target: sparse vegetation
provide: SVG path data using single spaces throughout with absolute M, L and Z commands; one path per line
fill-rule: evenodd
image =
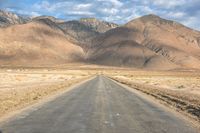
M 181 89 L 185 88 L 184 87 L 184 85 L 180 85 L 176 88 Z
M 175 107 L 177 111 L 178 110 L 200 122 L 200 81 L 199 76 L 200 78 L 200 73 L 198 72 L 171 72 L 167 71 L 163 72 L 138 71 L 123 71 L 120 73 L 106 73 L 113 79 L 117 81 L 127 85 L 142 92 L 152 96 L 168 105 Z
M 31 104 L 35 103 L 39 100 L 50 95 L 56 94 L 58 92 L 63 91 L 67 89 L 72 85 L 81 81 L 88 78 L 90 76 L 87 71 L 83 72 L 79 71 L 68 70 L 70 71 L 60 71 L 52 70 L 54 71 L 36 70 L 32 70 L 17 72 L 19 71 L 13 70 L 12 72 L 8 72 L 4 70 L 0 70 L 0 81 L 1 79 L 0 86 L 0 117 L 1 117 L 12 111 L 14 111 L 24 107 Z
M 172 106 L 181 111 L 186 113 L 189 116 L 197 120 L 200 120 L 200 72 L 188 72 L 156 71 L 143 71 L 118 68 L 108 67 L 103 68 L 99 67 L 91 66 L 82 67 L 80 70 L 74 69 L 62 69 L 64 70 L 54 69 L 34 70 L 24 69 L 19 71 L 14 69 L 15 70 L 8 71 L 4 69 L 0 70 L 0 80 L 1 78 L 0 87 L 0 116 L 7 114 L 7 113 L 37 102 L 39 100 L 45 97 L 67 89 L 71 85 L 81 81 L 89 76 L 101 74 L 106 75 L 120 82 L 154 97 L 162 101 L 168 105 Z

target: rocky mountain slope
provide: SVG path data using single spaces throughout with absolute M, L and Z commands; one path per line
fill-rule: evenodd
M 95 18 L 83 18 L 79 20 L 79 22 L 89 27 L 93 30 L 100 33 L 103 33 L 111 29 L 118 27 L 119 25 L 112 23 L 107 22 L 99 20 Z
M 190 29 L 178 23 L 172 21 L 166 20 L 154 15 L 148 15 L 134 20 L 128 23 L 123 26 L 113 29 L 99 36 L 93 40 L 93 44 L 95 45 L 90 52 L 88 57 L 96 63 L 104 64 L 108 64 L 108 59 L 115 63 L 111 63 L 109 64 L 120 66 L 129 66 L 142 68 L 159 69 L 174 68 L 179 67 L 200 69 L 200 44 L 199 40 L 200 36 L 200 32 Z M 140 47 L 140 50 L 134 50 L 137 48 Z M 139 51 L 143 51 L 139 54 L 138 53 Z M 109 55 L 111 56 L 104 56 Z
M 92 39 L 98 36 L 99 34 L 99 32 L 97 32 L 91 29 L 91 27 L 89 27 L 78 21 L 66 21 L 68 22 L 59 23 L 58 26 L 62 29 L 63 29 L 64 32 L 67 37 L 67 38 L 76 44 L 82 47 L 86 50 L 89 44 L 90 46 Z
M 65 21 L 61 19 L 60 19 L 50 16 L 37 16 L 39 17 L 34 17 L 33 16 L 32 21 L 38 21 L 36 20 L 40 21 L 38 20 L 43 20 L 47 19 L 55 23 L 61 23 Z
M 192 69 L 200 69 L 200 32 L 196 31 L 176 22 L 163 19 L 155 15 L 147 15 L 133 20 L 124 25 L 119 26 L 115 24 L 102 21 L 92 18 L 87 18 L 71 21 L 64 21 L 48 16 L 42 16 L 34 18 L 28 21 L 12 13 L 8 13 L 7 17 L 5 14 L 0 14 L 0 18 L 6 18 L 10 22 L 1 21 L 5 19 L 0 19 L 0 23 L 5 28 L 0 28 L 0 65 L 26 65 L 30 64 L 35 66 L 48 65 L 64 64 L 77 62 L 101 65 L 138 68 L 145 69 L 155 69 L 164 70 L 181 68 Z
M 21 24 L 26 23 L 29 19 L 30 18 L 20 16 L 16 14 L 9 12 L 1 10 L 0 11 L 0 27 L 4 27 L 15 24 Z
M 63 64 L 77 62 L 81 61 L 81 60 L 84 56 L 83 50 L 80 47 L 69 42 L 64 33 L 60 30 L 54 29 L 49 26 L 48 25 L 36 22 L 31 22 L 26 24 L 20 25 L 14 25 L 7 28 L 4 28 L 0 29 L 0 65 L 7 66 L 45 66 Z
M 115 28 L 119 26 L 118 25 L 113 23 L 110 23 L 93 18 L 81 18 L 83 19 L 58 23 L 58 25 L 64 32 L 68 38 L 69 38 L 75 43 L 81 46 L 86 51 L 88 51 L 90 46 L 92 45 L 92 41 L 94 38 L 107 31 Z

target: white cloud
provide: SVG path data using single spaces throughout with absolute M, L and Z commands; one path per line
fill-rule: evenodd
M 38 3 L 35 3 L 33 6 L 33 10 L 45 11 L 43 12 L 48 13 L 53 13 L 58 12 L 54 15 L 61 16 L 60 14 L 63 13 L 61 14 L 66 15 L 83 16 L 93 16 L 95 13 L 91 11 L 90 10 L 91 6 L 92 8 L 92 4 L 90 3 L 84 4 L 86 3 L 76 3 L 68 1 L 60 2 L 58 2 L 54 4 L 51 4 L 47 1 L 45 0 Z
M 73 3 L 71 2 L 58 2 L 54 4 L 51 4 L 47 1 L 45 0 L 38 3 L 35 3 L 32 8 L 35 10 L 39 10 L 42 11 L 42 10 L 50 12 L 55 12 L 59 10 L 66 9 L 66 10 L 71 8 L 72 6 L 73 8 Z
M 114 8 L 108 9 L 110 8 L 103 8 L 105 9 L 100 9 L 98 10 L 104 14 L 109 15 L 114 15 L 118 13 L 119 11 L 119 10 Z
M 17 14 L 31 16 L 32 17 L 41 16 L 41 14 L 37 12 L 31 11 L 32 12 L 21 10 L 16 10 L 18 11 L 14 10 L 7 10 L 9 11 L 18 13 Z
M 121 11 L 123 14 L 126 14 L 131 12 L 131 10 L 129 9 L 125 9 Z
M 189 1 L 185 0 L 151 0 L 149 1 L 153 2 L 154 5 L 159 6 L 163 8 L 163 7 L 166 8 L 174 8 L 174 7 L 183 5 L 187 3 Z
M 132 19 L 137 18 L 141 16 L 139 13 L 132 13 L 132 14 L 128 16 L 125 18 L 125 22 L 131 21 Z
M 35 3 L 33 6 L 34 9 L 39 9 L 37 10 L 44 9 L 49 11 L 52 10 L 52 7 L 48 1 L 43 1 L 39 3 Z
M 170 11 L 166 16 L 173 18 L 177 18 L 177 19 L 185 17 L 187 14 L 183 12 L 176 12 Z
M 157 11 L 152 9 L 148 6 L 144 5 L 140 6 L 139 6 L 136 8 L 140 10 L 141 8 L 143 13 L 144 12 L 146 14 L 152 14 L 156 12 Z
M 66 15 L 78 15 L 87 16 L 91 16 L 95 15 L 95 13 L 87 11 L 72 11 L 70 12 L 66 12 Z
M 15 12 L 15 10 L 10 8 L 6 8 L 5 10 L 11 12 Z
M 28 6 L 29 2 L 25 2 L 17 4 L 14 2 L 10 2 L 3 0 L 0 5 L 0 9 L 6 9 L 10 11 L 17 12 L 18 14 L 22 14 L 34 16 L 45 15 L 57 16 L 64 19 L 78 19 L 81 17 L 91 16 L 121 24 L 131 20 L 138 17 L 148 14 L 153 14 L 158 15 L 163 18 L 174 20 L 184 24 L 190 27 L 197 28 L 200 30 L 199 22 L 200 18 L 200 0 L 37 0 L 32 4 Z M 10 8 L 14 6 L 13 5 L 17 8 Z
M 75 10 L 89 10 L 92 6 L 92 4 L 88 3 L 86 4 L 79 4 L 75 6 L 74 7 Z
M 33 12 L 35 11 L 28 13 L 33 17 L 41 16 L 41 14 L 37 12 Z
M 123 5 L 123 3 L 118 0 L 98 0 L 96 1 L 103 2 L 107 2 L 111 3 L 114 7 L 122 7 Z
M 189 17 L 186 19 L 182 21 L 182 23 L 195 29 L 196 29 L 200 30 L 199 23 L 199 18 L 191 16 L 192 17 Z

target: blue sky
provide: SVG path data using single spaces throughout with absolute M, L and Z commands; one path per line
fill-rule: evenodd
M 164 18 L 174 20 L 193 28 L 200 30 L 200 0 L 0 0 L 0 9 L 2 9 L 15 12 L 19 14 L 29 15 L 34 16 L 45 15 L 49 15 L 67 20 L 77 19 L 87 17 L 95 17 L 107 21 L 114 22 L 119 24 L 123 24 L 135 18 L 148 14 L 155 14 L 160 16 Z

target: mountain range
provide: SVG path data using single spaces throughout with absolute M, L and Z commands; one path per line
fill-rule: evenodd
M 0 66 L 52 66 L 62 64 L 76 63 L 91 64 L 107 66 L 126 67 L 144 69 L 166 70 L 173 69 L 200 69 L 200 32 L 189 28 L 179 23 L 169 20 L 164 19 L 158 16 L 151 14 L 137 18 L 123 25 L 120 25 L 99 20 L 95 18 L 83 18 L 79 20 L 65 21 L 49 16 L 42 16 L 31 18 L 22 16 L 9 12 L 0 10 Z

